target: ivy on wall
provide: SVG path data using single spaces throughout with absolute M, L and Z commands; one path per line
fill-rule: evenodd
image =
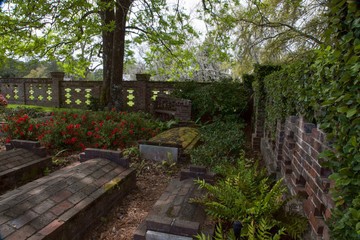
M 327 137 L 334 151 L 326 151 L 318 156 L 324 159 L 324 165 L 332 169 L 333 173 L 329 178 L 335 180 L 335 186 L 332 192 L 332 197 L 335 201 L 336 205 L 332 212 L 332 216 L 328 223 L 331 233 L 332 239 L 360 239 L 360 103 L 360 63 L 359 59 L 360 53 L 360 7 L 358 1 L 352 0 L 334 0 L 329 2 L 329 31 L 327 32 L 328 44 L 321 49 L 313 51 L 308 58 L 300 60 L 295 64 L 283 66 L 281 70 L 267 76 L 264 80 L 264 95 L 266 120 L 271 129 L 275 130 L 276 121 L 283 121 L 285 117 L 299 113 L 309 120 L 321 124 L 321 128 L 327 132 Z

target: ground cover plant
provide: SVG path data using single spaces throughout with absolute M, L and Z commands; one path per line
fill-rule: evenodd
M 20 111 L 18 115 L 9 117 L 7 120 L 8 124 L 2 126 L 1 131 L 4 131 L 7 135 L 6 141 L 8 142 L 12 139 L 38 140 L 49 152 L 54 153 L 61 151 L 67 152 L 82 151 L 87 147 L 91 147 L 107 149 L 123 149 L 134 144 L 137 140 L 149 138 L 156 135 L 160 130 L 158 123 L 152 120 L 149 115 L 141 113 L 130 113 L 113 111 L 101 112 L 88 112 L 84 111 L 52 113 L 50 118 L 45 121 L 37 121 Z
M 215 167 L 220 163 L 224 163 L 231 164 L 240 154 L 242 149 L 244 149 L 246 140 L 244 135 L 243 128 L 247 125 L 242 121 L 230 122 L 217 121 L 211 124 L 205 125 L 200 129 L 201 135 L 200 140 L 199 140 L 201 144 L 194 148 L 189 151 L 191 159 L 192 164 L 199 165 L 203 165 L 207 166 L 212 170 L 216 170 Z

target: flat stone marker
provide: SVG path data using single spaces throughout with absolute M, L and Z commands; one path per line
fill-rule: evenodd
M 186 127 L 181 127 L 177 128 L 174 128 L 164 132 L 154 137 L 147 141 L 139 141 L 139 149 L 145 159 L 160 161 L 178 162 L 182 155 L 184 153 L 195 146 L 199 139 L 199 132 L 196 128 Z
M 82 239 L 88 228 L 115 205 L 119 203 L 125 194 L 136 185 L 136 177 L 134 169 L 127 169 L 110 160 L 99 158 L 88 160 L 75 166 L 64 168 L 0 196 L 0 234 L 5 240 L 12 239 Z

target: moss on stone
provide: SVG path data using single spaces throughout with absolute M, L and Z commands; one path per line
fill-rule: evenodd
M 107 191 L 114 189 L 114 188 L 120 184 L 123 180 L 123 178 L 115 178 L 109 182 L 105 184 L 104 184 L 103 188 Z
M 198 129 L 194 128 L 186 127 L 182 127 L 178 128 L 174 128 L 166 131 L 154 137 L 149 140 L 150 142 L 161 143 L 176 144 L 181 145 L 184 149 L 186 148 L 193 147 L 194 143 L 194 140 L 198 141 L 197 140 L 200 133 Z

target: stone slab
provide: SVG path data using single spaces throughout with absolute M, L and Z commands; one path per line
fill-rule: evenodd
M 196 140 L 200 133 L 198 129 L 189 127 L 181 127 L 177 128 L 173 128 L 162 133 L 157 135 L 149 140 L 149 142 L 157 143 L 162 144 L 170 144 L 179 145 L 184 149 L 188 148 L 193 143 L 195 139 Z
M 152 145 L 148 145 L 140 144 L 139 149 L 143 158 L 150 160 L 160 161 L 177 162 L 179 158 L 179 149 L 175 147 L 156 146 Z
M 191 240 L 194 238 L 188 237 L 187 237 L 176 235 L 165 233 L 153 231 L 150 230 L 146 232 L 146 240 Z
M 124 195 L 136 185 L 136 173 L 134 169 L 127 169 L 109 160 L 98 158 L 92 159 L 78 165 L 59 170 L 46 176 L 8 192 L 0 196 L 0 217 L 1 221 L 0 228 L 2 236 L 4 240 L 13 239 L 82 239 L 89 227 L 121 201 Z

